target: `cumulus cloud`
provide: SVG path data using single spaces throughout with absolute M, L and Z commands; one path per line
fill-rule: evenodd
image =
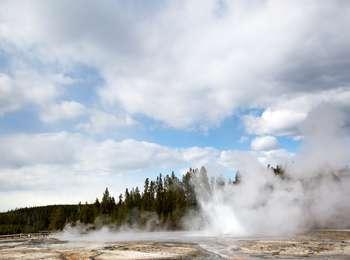
M 350 31 L 344 29 L 350 22 L 350 4 L 345 1 L 310 1 L 306 4 L 295 1 L 227 1 L 223 6 L 216 0 L 139 3 L 107 0 L 95 1 L 5 1 L 0 2 L 0 54 L 12 58 L 0 65 L 0 115 L 23 109 L 27 105 L 36 105 L 41 121 L 48 123 L 79 118 L 75 131 L 99 134 L 137 125 L 135 118 L 140 115 L 159 121 L 164 125 L 180 129 L 207 129 L 218 125 L 225 119 L 241 111 L 260 109 L 261 115 L 242 115 L 247 134 L 258 136 L 252 143 L 253 151 L 240 151 L 195 147 L 178 149 L 130 139 L 118 141 L 110 140 L 97 141 L 78 134 L 63 133 L 2 136 L 0 166 L 4 174 L 0 174 L 2 186 L 15 187 L 10 182 L 11 176 L 17 176 L 20 189 L 26 186 L 22 174 L 37 182 L 48 180 L 42 187 L 49 187 L 54 179 L 64 176 L 68 183 L 77 183 L 65 175 L 69 171 L 76 181 L 85 179 L 84 174 L 109 176 L 160 167 L 213 165 L 217 168 L 239 168 L 241 164 L 252 163 L 248 158 L 255 158 L 255 163 L 251 167 L 292 157 L 291 153 L 278 147 L 272 136 L 289 136 L 302 139 L 301 127 L 314 108 L 325 103 L 329 103 L 346 112 L 350 111 L 349 71 L 350 67 Z M 92 86 L 94 95 L 90 104 L 81 96 L 77 101 L 72 89 L 63 87 L 73 82 L 71 76 L 80 65 L 93 69 L 101 78 L 101 82 Z M 30 177 L 33 171 L 40 175 Z
M 0 157 L 0 187 L 3 192 L 14 193 L 42 194 L 43 192 L 48 195 L 46 200 L 40 199 L 36 202 L 44 201 L 50 203 L 54 192 L 59 199 L 61 193 L 72 192 L 77 184 L 82 190 L 82 194 L 89 194 L 85 199 L 91 200 L 101 192 L 105 186 L 109 186 L 113 182 L 113 186 L 121 192 L 127 184 L 136 185 L 142 180 L 145 173 L 151 176 L 160 172 L 165 173 L 172 169 L 178 171 L 190 167 L 199 167 L 203 165 L 211 170 L 213 174 L 220 174 L 224 170 L 238 169 L 248 163 L 253 157 L 258 164 L 257 155 L 248 151 L 222 150 L 206 147 L 173 148 L 149 142 L 130 139 L 118 141 L 110 139 L 97 141 L 82 135 L 63 132 L 56 133 L 36 134 L 17 134 L 1 137 Z M 33 203 L 29 199 L 22 201 L 12 201 L 11 207 Z M 76 202 L 77 197 L 72 195 L 71 199 L 66 196 L 62 197 L 61 203 Z M 10 200 L 9 196 L 0 196 L 5 199 Z M 7 201 L 5 205 L 11 205 Z M 119 183 L 116 187 L 114 183 Z M 90 190 L 90 195 L 86 190 Z
M 3 73 L 0 73 L 0 115 L 9 112 L 17 110 L 27 104 L 35 104 L 39 106 L 46 104 L 52 101 L 61 94 L 62 89 L 61 86 L 68 83 L 70 79 L 58 74 L 47 74 L 41 75 L 37 72 L 32 70 L 20 70 L 11 75 Z
M 252 140 L 251 145 L 251 149 L 256 151 L 267 150 L 272 150 L 278 147 L 278 140 L 273 136 L 259 136 Z
M 61 103 L 57 104 L 53 104 L 46 107 L 42 109 L 41 119 L 45 122 L 49 122 L 49 123 L 58 121 L 63 120 L 67 120 L 74 119 L 84 114 L 86 109 L 83 105 L 77 102 L 73 101 L 62 101 Z
M 80 200 L 93 200 L 107 186 L 113 185 L 114 192 L 122 192 L 126 186 L 132 186 L 140 184 L 145 173 L 152 174 L 157 174 L 159 169 L 173 169 L 186 162 L 183 158 L 181 151 L 161 146 L 156 144 L 128 139 L 121 141 L 106 140 L 98 142 L 78 134 L 61 132 L 46 134 L 19 134 L 1 137 L 1 152 L 0 167 L 1 171 L 0 178 L 1 191 L 7 196 L 1 196 L 1 211 L 19 206 L 26 206 L 35 204 L 66 203 L 76 203 Z M 75 194 L 76 186 L 80 187 L 80 195 Z
M 94 134 L 102 133 L 113 130 L 118 129 L 131 127 L 137 125 L 137 121 L 133 119 L 130 115 L 126 114 L 109 113 L 99 110 L 93 109 L 89 111 L 89 117 L 87 122 L 79 123 L 76 128 Z
M 338 89 L 333 89 L 321 91 L 314 93 L 306 93 L 290 96 L 283 96 L 271 106 L 266 108 L 260 116 L 250 115 L 243 116 L 243 122 L 248 133 L 259 135 L 269 134 L 278 135 L 288 135 L 296 137 L 300 136 L 300 128 L 304 124 L 305 120 L 310 112 L 317 107 L 324 106 L 326 107 L 330 105 L 342 111 L 350 111 L 350 90 L 347 88 L 336 88 Z
M 296 128 L 306 117 L 306 114 L 302 112 L 298 112 L 294 110 L 285 110 L 287 109 L 274 110 L 268 107 L 262 114 L 261 116 L 254 116 L 250 115 L 244 116 L 244 123 L 248 133 L 253 134 L 257 134 L 259 135 L 266 134 L 292 135 L 295 134 Z
M 281 96 L 333 90 L 348 89 L 348 74 L 350 55 L 348 48 L 350 41 L 349 33 L 341 29 L 349 22 L 350 5 L 344 1 L 325 2 L 311 1 L 306 5 L 291 1 L 286 3 L 274 0 L 253 3 L 244 1 L 226 2 L 223 8 L 214 0 L 201 1 L 157 2 L 149 5 L 107 1 L 96 2 L 66 1 L 35 1 L 30 4 L 16 1 L 4 1 L 1 8 L 0 37 L 6 46 L 11 46 L 20 52 L 30 50 L 36 54 L 39 60 L 54 61 L 63 64 L 83 63 L 98 70 L 105 84 L 97 90 L 101 103 L 125 111 L 130 114 L 142 114 L 176 128 L 208 127 L 217 125 L 224 119 L 232 115 L 240 107 L 260 107 L 268 109 L 264 120 L 248 120 L 252 130 L 264 134 L 282 129 L 282 133 L 289 133 L 294 124 L 305 118 L 305 110 L 294 114 L 288 110 L 276 111 L 273 107 Z M 272 122 L 270 114 L 282 119 L 280 123 Z
M 63 132 L 59 133 L 51 134 L 19 134 L 7 136 L 2 136 L 0 139 L 2 144 L 0 148 L 1 153 L 0 166 L 2 168 L 16 168 L 29 165 L 52 164 L 68 164 L 74 162 L 82 144 L 82 140 L 80 136 L 75 134 L 70 134 Z
M 144 170 L 150 168 L 161 168 L 166 169 L 173 168 L 177 168 L 183 165 L 197 167 L 217 163 L 221 157 L 230 152 L 230 150 L 220 150 L 209 147 L 172 148 L 154 143 L 143 141 L 139 141 L 132 139 L 126 139 L 119 141 L 108 139 L 101 141 L 96 141 L 79 134 L 75 134 L 64 132 L 57 133 L 35 134 L 18 134 L 1 137 L 1 153 L 5 155 L 0 158 L 0 168 L 5 169 L 17 169 L 30 166 L 48 165 L 70 167 L 74 171 L 90 174 L 121 174 L 130 171 L 135 171 Z M 231 167 L 224 161 L 218 162 L 226 167 Z

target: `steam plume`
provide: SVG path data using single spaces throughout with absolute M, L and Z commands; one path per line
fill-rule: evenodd
M 204 229 L 211 232 L 238 235 L 277 234 L 289 234 L 312 228 L 331 227 L 338 228 L 349 227 L 350 223 L 350 172 L 348 166 L 349 158 L 349 140 L 346 134 L 346 122 L 344 114 L 333 107 L 324 104 L 311 112 L 300 130 L 304 138 L 303 144 L 300 151 L 288 165 L 283 174 L 275 175 L 271 169 L 260 166 L 255 159 L 251 158 L 238 168 L 242 177 L 240 185 L 214 185 L 207 195 L 202 182 L 199 177 L 195 183 L 197 196 L 200 202 Z M 197 172 L 197 176 L 203 176 L 204 172 Z

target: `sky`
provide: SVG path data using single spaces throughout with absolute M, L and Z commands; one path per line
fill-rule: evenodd
M 247 158 L 253 158 L 263 164 L 289 164 L 303 143 L 302 127 L 310 112 L 319 106 L 329 105 L 350 113 L 350 30 L 350 3 L 346 1 L 281 1 L 275 0 L 253 1 L 197 0 L 181 1 L 61 0 L 30 0 L 26 1 L 2 0 L 0 4 L 0 207 L 2 211 L 19 207 L 63 203 L 92 202 L 107 186 L 115 197 L 127 187 L 142 185 L 145 178 L 175 171 L 179 177 L 190 167 L 206 166 L 211 174 L 233 174 Z

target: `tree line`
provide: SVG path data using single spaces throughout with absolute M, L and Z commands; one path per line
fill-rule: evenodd
M 210 197 L 213 190 L 222 188 L 226 185 L 238 185 L 241 181 L 241 175 L 237 171 L 233 179 L 227 179 L 223 177 L 213 178 L 209 179 L 205 168 L 201 166 L 201 169 L 190 169 L 179 179 L 173 172 L 164 176 L 160 174 L 153 180 L 146 178 L 141 192 L 140 187 L 128 188 L 115 199 L 106 187 L 101 199 L 96 198 L 95 203 L 80 203 L 76 205 L 53 205 L 18 209 L 0 213 L 0 234 L 33 233 L 43 231 L 54 231 L 61 230 L 68 224 L 74 226 L 78 224 L 83 224 L 90 229 L 94 229 L 107 225 L 111 227 L 119 228 L 124 225 L 135 228 L 153 230 L 159 229 L 178 230 L 184 228 L 182 221 L 183 217 L 188 213 L 195 214 L 199 212 L 200 205 L 195 194 L 200 194 L 201 198 Z M 285 174 L 285 170 L 279 165 L 275 167 L 268 165 L 267 167 L 274 175 L 283 179 L 287 178 Z
M 54 231 L 63 229 L 66 224 L 74 225 L 81 223 L 88 225 L 92 228 L 105 225 L 109 225 L 117 227 L 124 225 L 141 228 L 158 229 L 156 228 L 177 229 L 182 229 L 181 218 L 190 210 L 197 211 L 198 205 L 193 184 L 193 179 L 198 170 L 191 169 L 179 179 L 173 172 L 164 176 L 160 173 L 155 180 L 145 179 L 142 193 L 139 187 L 128 189 L 116 199 L 111 194 L 107 187 L 100 200 L 97 197 L 94 203 L 80 203 L 77 205 L 53 205 L 18 209 L 0 213 L 0 234 L 30 233 L 49 230 Z

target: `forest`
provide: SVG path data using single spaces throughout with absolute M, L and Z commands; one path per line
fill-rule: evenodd
M 107 187 L 100 200 L 97 197 L 94 203 L 80 203 L 77 205 L 53 205 L 18 209 L 0 213 L 0 234 L 31 233 L 50 230 L 48 231 L 62 230 L 66 224 L 75 225 L 78 223 L 86 224 L 92 228 L 96 228 L 100 226 L 107 225 L 118 227 L 125 225 L 133 227 L 143 228 L 147 227 L 153 229 L 161 228 L 172 229 L 181 229 L 181 218 L 190 210 L 196 211 L 198 207 L 192 180 L 198 170 L 190 169 L 187 173 L 183 175 L 181 181 L 173 172 L 169 175 L 162 176 L 160 173 L 154 181 L 147 178 L 144 182 L 144 186 L 141 192 L 139 187 L 128 189 L 116 199 L 111 194 Z M 202 168 L 201 174 L 207 179 L 206 172 Z

